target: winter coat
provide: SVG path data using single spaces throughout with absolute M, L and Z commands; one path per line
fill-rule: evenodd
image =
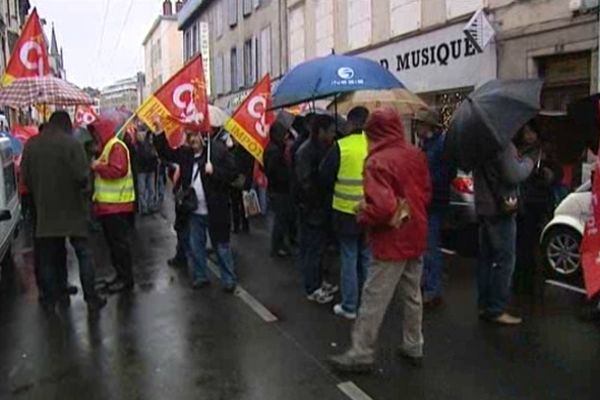
M 319 167 L 329 148 L 327 145 L 311 138 L 305 141 L 298 150 L 295 157 L 295 176 L 297 180 L 296 197 L 302 217 L 303 222 L 316 227 L 325 227 L 330 223 L 333 192 L 327 188 L 320 184 L 319 171 Z
M 89 176 L 89 167 L 83 147 L 77 140 L 69 134 L 49 125 L 38 135 L 30 139 L 25 146 L 21 167 L 22 178 L 24 186 L 33 197 L 34 206 L 36 211 L 36 237 L 84 237 L 88 235 L 88 210 L 86 205 Z
M 427 245 L 427 207 L 431 197 L 431 184 L 426 157 L 419 149 L 405 142 L 402 123 L 399 116 L 394 110 L 387 108 L 374 112 L 367 123 L 366 131 L 369 142 L 369 154 L 366 161 L 364 179 L 365 202 L 364 206 L 357 216 L 360 223 L 368 227 L 369 244 L 376 260 L 397 261 L 418 258 L 425 252 Z M 396 229 L 389 224 L 398 209 L 400 200 L 405 200 L 410 210 L 410 217 Z
M 450 187 L 452 179 L 456 176 L 456 171 L 443 156 L 445 136 L 442 132 L 435 132 L 432 137 L 423 139 L 420 144 L 427 157 L 428 164 L 432 185 L 432 199 L 430 204 L 430 208 L 444 208 L 448 206 L 450 199 Z
M 209 228 L 211 239 L 214 243 L 224 243 L 229 241 L 230 229 L 230 194 L 231 184 L 237 176 L 236 166 L 233 156 L 222 141 L 212 139 L 211 144 L 211 160 L 213 167 L 213 172 L 210 176 L 205 173 L 206 151 L 199 157 L 195 157 L 193 150 L 187 146 L 182 146 L 176 149 L 171 148 L 164 133 L 155 137 L 154 143 L 159 156 L 166 161 L 178 164 L 180 168 L 180 176 L 175 187 L 175 191 L 188 189 L 192 182 L 194 165 L 198 163 L 201 172 L 200 174 L 206 199 L 208 211 Z
M 99 164 L 92 170 L 103 179 L 120 179 L 126 177 L 132 165 L 126 148 L 122 144 L 118 143 L 113 146 L 109 156 L 107 164 Z M 100 147 L 100 153 L 104 149 L 105 145 L 113 138 L 117 129 L 116 123 L 109 120 L 101 120 L 92 124 L 93 128 L 93 132 Z M 126 213 L 133 213 L 135 210 L 135 202 L 125 203 L 102 203 L 94 202 L 94 211 L 97 216 L 112 215 Z
M 263 157 L 265 174 L 268 180 L 268 192 L 278 194 L 290 194 L 291 166 L 287 161 L 285 155 L 285 131 L 276 124 L 271 129 L 271 139 L 267 147 Z
M 244 181 L 242 190 L 251 190 L 253 182 L 254 164 L 254 157 L 240 145 L 236 145 L 232 151 L 233 156 L 235 161 L 236 169 L 238 176 L 244 176 Z
M 139 142 L 135 145 L 136 161 L 136 173 L 155 173 L 158 165 L 158 158 L 154 147 L 151 142 L 149 136 L 145 141 Z
M 515 147 L 512 143 L 493 159 L 473 171 L 475 203 L 477 215 L 484 217 L 494 217 L 504 215 L 498 204 L 500 198 L 509 196 L 514 197 L 518 195 L 518 185 L 525 181 L 530 175 L 533 169 L 534 163 L 529 157 L 520 158 Z

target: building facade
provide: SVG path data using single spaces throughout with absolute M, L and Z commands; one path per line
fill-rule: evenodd
M 233 110 L 243 99 L 256 82 L 268 73 L 275 80 L 287 71 L 286 14 L 285 0 L 188 0 L 178 14 L 179 27 L 183 31 L 184 59 L 189 59 L 202 50 L 205 67 L 209 72 L 211 95 L 217 105 Z
M 4 74 L 5 69 L 10 57 L 12 51 L 20 34 L 21 26 L 27 17 L 30 6 L 28 1 L 18 0 L 0 0 L 0 73 Z
M 135 76 L 130 78 L 120 80 L 102 89 L 100 95 L 99 107 L 101 111 L 124 107 L 125 108 L 130 111 L 135 111 L 141 103 L 143 91 L 145 84 L 143 76 L 143 73 L 139 73 Z
M 183 53 L 182 34 L 178 29 L 177 18 L 173 11 L 173 6 L 171 0 L 166 0 L 163 4 L 163 13 L 155 20 L 143 42 L 145 61 L 145 75 L 146 83 L 144 91 L 144 98 L 152 94 L 165 82 L 183 66 Z

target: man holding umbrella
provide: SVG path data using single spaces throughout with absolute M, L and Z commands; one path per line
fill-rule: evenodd
M 514 137 L 539 111 L 542 82 L 535 80 L 516 80 L 510 81 L 494 80 L 485 84 L 472 93 L 461 105 L 454 116 L 446 137 L 446 151 L 462 169 L 473 170 L 476 212 L 479 218 L 479 244 L 480 250 L 478 272 L 478 305 L 480 318 L 504 325 L 519 325 L 522 320 L 509 314 L 507 310 L 516 256 L 516 215 L 519 205 L 518 186 L 527 179 L 533 170 L 536 153 L 532 152 L 522 159 L 518 156 L 517 150 L 512 141 Z

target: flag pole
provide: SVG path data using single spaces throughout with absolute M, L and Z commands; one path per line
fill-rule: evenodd
M 117 132 L 115 135 L 118 139 L 122 139 L 123 137 L 123 135 L 122 135 L 125 129 L 135 118 L 137 114 L 133 112 L 132 116 L 130 116 Z

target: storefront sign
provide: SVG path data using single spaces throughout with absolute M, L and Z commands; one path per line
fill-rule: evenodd
M 481 50 L 476 47 L 463 32 L 463 23 L 420 35 L 364 52 L 358 55 L 380 62 L 382 66 L 389 70 L 411 90 L 418 93 L 439 91 L 463 87 L 476 87 L 491 79 L 496 78 L 496 49 L 493 43 Z

